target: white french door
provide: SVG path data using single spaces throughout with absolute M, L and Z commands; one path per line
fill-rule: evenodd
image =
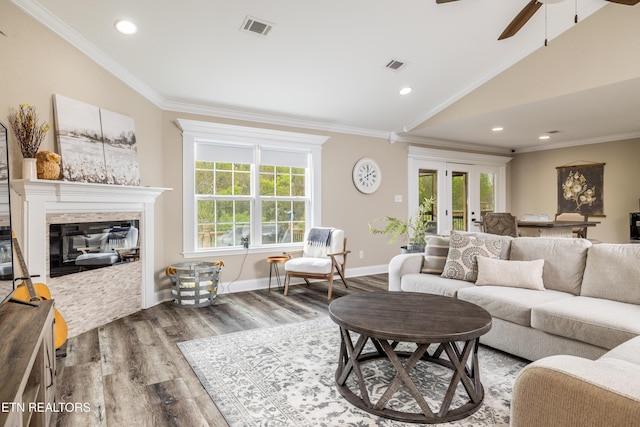
M 409 215 L 416 211 L 423 198 L 434 196 L 433 222 L 437 225 L 434 232 L 438 234 L 449 234 L 451 230 L 468 231 L 480 231 L 473 221 L 481 219 L 482 213 L 489 211 L 504 211 L 506 207 L 505 165 L 511 158 L 425 149 L 411 147 L 409 151 L 409 176 L 408 197 Z M 462 158 L 465 162 L 454 161 Z

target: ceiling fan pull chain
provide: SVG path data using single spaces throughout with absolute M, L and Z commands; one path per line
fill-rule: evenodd
M 545 30 L 545 36 L 544 45 L 545 47 L 548 46 L 548 31 L 547 12 L 547 6 L 548 5 L 544 4 L 544 12 Z

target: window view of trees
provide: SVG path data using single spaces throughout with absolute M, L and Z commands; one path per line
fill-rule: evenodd
M 433 170 L 425 170 L 421 169 L 419 172 L 419 183 L 418 187 L 419 195 L 419 202 L 422 203 L 425 199 L 429 199 L 433 200 L 432 207 L 423 220 L 431 223 L 430 231 L 434 233 L 437 233 L 437 208 L 438 204 L 437 193 L 437 171 Z
M 452 225 L 454 230 L 466 230 L 467 226 L 468 205 L 468 172 L 451 172 L 452 178 L 452 192 L 451 196 L 452 218 Z M 428 221 L 437 221 L 437 206 L 438 202 L 437 185 L 437 171 L 433 170 L 419 169 L 419 184 L 418 188 L 420 201 L 432 197 L 434 201 L 432 213 L 427 218 Z M 495 183 L 496 177 L 494 173 L 481 172 L 479 175 L 480 179 L 480 202 L 481 212 L 495 211 Z
M 196 161 L 195 180 L 195 188 L 197 204 L 198 248 L 208 248 L 243 245 L 245 239 L 251 240 L 252 204 L 256 198 L 251 192 L 251 164 Z M 258 197 L 261 210 L 261 222 L 257 228 L 261 230 L 261 244 L 270 244 L 299 242 L 303 239 L 308 202 L 305 196 L 306 168 L 260 165 Z
M 495 174 L 491 173 L 480 173 L 480 196 L 481 212 L 491 212 L 495 211 Z
M 260 165 L 260 195 L 262 210 L 262 244 L 301 242 L 304 236 L 307 204 L 305 197 L 305 184 L 306 170 L 301 168 L 282 166 L 274 166 Z

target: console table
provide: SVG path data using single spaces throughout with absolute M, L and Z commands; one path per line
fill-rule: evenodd
M 55 408 L 56 378 L 53 301 L 40 301 L 36 307 L 13 303 L 6 304 L 0 308 L 0 375 L 2 382 L 0 389 L 0 426 L 50 426 Z
M 597 221 L 532 221 L 518 220 L 518 230 L 521 236 L 536 237 L 573 237 L 573 228 L 586 227 L 594 227 L 601 222 Z

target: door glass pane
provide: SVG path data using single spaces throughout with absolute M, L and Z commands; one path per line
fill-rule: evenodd
M 468 199 L 468 176 L 467 172 L 454 172 L 452 174 L 452 192 L 451 196 L 452 206 L 452 229 L 458 231 L 467 231 L 467 227 L 468 207 L 467 203 Z
M 420 169 L 418 179 L 419 203 L 422 203 L 426 199 L 433 198 L 434 202 L 433 202 L 431 211 L 426 216 L 423 220 L 428 221 L 430 226 L 428 229 L 427 233 L 432 234 L 437 234 L 437 208 L 438 204 L 437 191 L 437 170 L 432 170 Z
M 494 173 L 480 172 L 480 201 L 481 217 L 487 212 L 495 212 L 495 183 L 496 177 Z

